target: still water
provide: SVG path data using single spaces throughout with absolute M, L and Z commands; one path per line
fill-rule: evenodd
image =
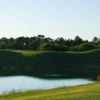
M 60 87 L 67 86 L 73 86 L 87 84 L 92 83 L 92 81 L 87 79 L 42 79 L 33 77 L 21 76 L 12 76 L 8 77 L 0 77 L 0 94 L 12 92 L 17 91 L 15 92 L 22 91 L 32 90 L 41 89 L 48 89 Z

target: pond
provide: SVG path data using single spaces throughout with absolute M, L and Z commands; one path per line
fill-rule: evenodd
M 86 79 L 42 79 L 33 77 L 23 76 L 11 76 L 7 77 L 0 77 L 0 94 L 2 94 L 17 91 L 15 92 L 22 91 L 32 90 L 43 89 L 48 89 L 60 87 L 67 86 L 73 86 L 87 84 L 92 83 L 93 81 Z

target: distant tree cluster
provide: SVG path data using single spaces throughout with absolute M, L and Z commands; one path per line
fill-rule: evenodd
M 35 36 L 28 38 L 30 37 L 23 37 L 13 38 L 9 38 L 9 39 L 4 37 L 0 39 L 0 49 L 13 49 L 28 50 L 32 50 L 37 51 L 35 50 L 46 51 L 85 51 L 93 49 L 100 48 L 100 38 L 96 37 L 94 37 L 92 41 L 84 40 L 78 36 L 77 36 L 73 39 L 65 39 L 62 37 L 56 38 L 58 39 L 54 39 L 47 37 L 46 37 L 43 35 L 37 35 L 39 36 Z

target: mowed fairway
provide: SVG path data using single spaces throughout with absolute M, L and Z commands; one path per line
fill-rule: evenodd
M 17 93 L 6 95 L 0 96 L 0 100 L 100 100 L 100 82 L 96 82 L 98 83 L 94 83 L 87 85 L 78 86 L 70 87 L 66 87 L 55 89 L 48 90 L 44 90 L 38 91 L 40 90 L 36 91 L 33 91 L 21 93 Z

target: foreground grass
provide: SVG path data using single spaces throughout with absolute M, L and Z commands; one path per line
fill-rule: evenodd
M 17 93 L 13 94 L 5 95 L 0 96 L 0 100 L 100 100 L 100 82 L 96 82 L 98 83 L 95 83 L 87 85 L 79 86 L 69 87 L 65 87 L 56 89 L 46 90 L 37 91 L 33 91 L 22 93 Z

